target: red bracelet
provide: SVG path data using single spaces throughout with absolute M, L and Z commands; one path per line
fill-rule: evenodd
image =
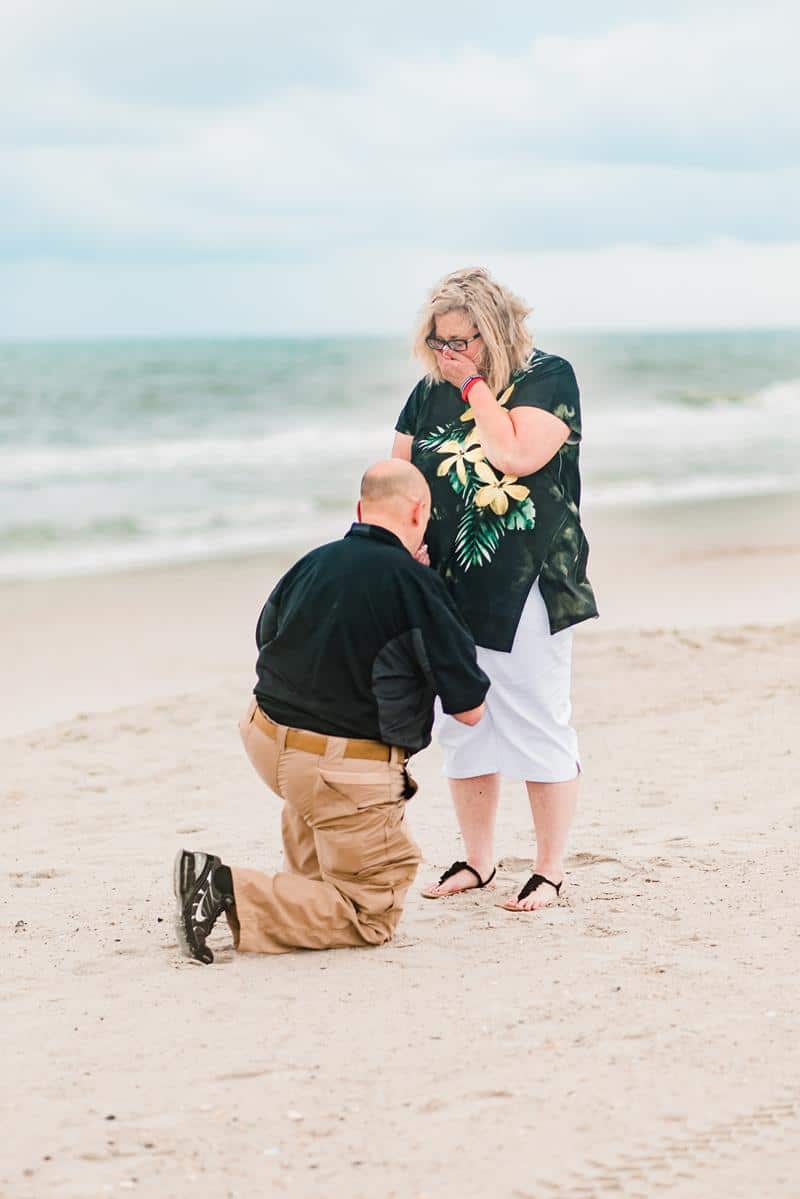
M 479 375 L 471 375 L 463 382 L 460 389 L 462 400 L 467 403 L 470 390 L 479 382 L 485 382 L 483 376 Z

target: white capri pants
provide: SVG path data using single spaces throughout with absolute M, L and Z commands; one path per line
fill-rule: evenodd
M 477 647 L 478 663 L 491 680 L 484 717 L 477 725 L 469 727 L 442 713 L 437 701 L 436 730 L 444 761 L 443 772 L 447 777 L 459 779 L 495 773 L 514 779 L 541 782 L 559 782 L 573 780 L 580 771 L 577 734 L 570 724 L 571 712 L 570 688 L 573 632 L 570 628 L 551 635 L 547 611 L 536 580 L 526 602 L 510 653 Z

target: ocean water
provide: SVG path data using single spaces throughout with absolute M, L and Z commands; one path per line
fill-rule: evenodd
M 295 550 L 341 534 L 350 523 L 359 476 L 368 463 L 389 453 L 396 416 L 419 373 L 403 342 L 372 339 L 262 340 L 0 344 L 0 579 L 51 577 L 278 549 Z M 541 345 L 572 360 L 581 386 L 584 423 L 582 458 L 586 508 L 635 507 L 708 501 L 716 497 L 800 492 L 800 330 L 788 331 L 548 336 Z

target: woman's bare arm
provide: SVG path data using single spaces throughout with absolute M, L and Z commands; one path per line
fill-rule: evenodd
M 502 407 L 484 379 L 473 385 L 469 393 L 469 406 L 472 410 L 481 444 L 488 460 L 498 471 L 519 477 L 534 473 L 550 461 L 570 436 L 569 426 L 552 414 L 537 408 L 518 407 L 509 412 Z M 465 355 L 448 351 L 437 354 L 437 360 L 444 377 L 456 387 L 460 387 L 464 380 L 476 372 L 475 364 Z
M 471 389 L 469 398 L 481 444 L 490 463 L 505 474 L 520 476 L 533 474 L 549 462 L 569 438 L 570 432 L 567 424 L 549 412 L 536 408 L 520 407 L 508 412 L 498 404 L 487 384 L 479 383 Z
M 411 461 L 411 453 L 413 440 L 413 436 L 397 432 L 395 435 L 391 456 L 399 458 L 407 461 Z

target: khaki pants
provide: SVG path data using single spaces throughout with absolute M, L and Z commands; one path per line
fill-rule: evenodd
M 319 949 L 382 944 L 391 938 L 399 921 L 406 892 L 414 879 L 421 856 L 404 823 L 402 752 L 393 749 L 391 762 L 343 757 L 347 740 L 329 736 L 324 754 L 318 755 L 286 746 L 287 727 L 275 724 L 276 739 L 272 739 L 253 719 L 257 705 L 253 699 L 239 725 L 245 749 L 260 778 L 283 800 L 282 829 L 286 871 L 271 877 L 251 869 L 231 868 L 238 926 L 234 931 L 237 949 L 246 952 L 281 953 L 297 948 Z

